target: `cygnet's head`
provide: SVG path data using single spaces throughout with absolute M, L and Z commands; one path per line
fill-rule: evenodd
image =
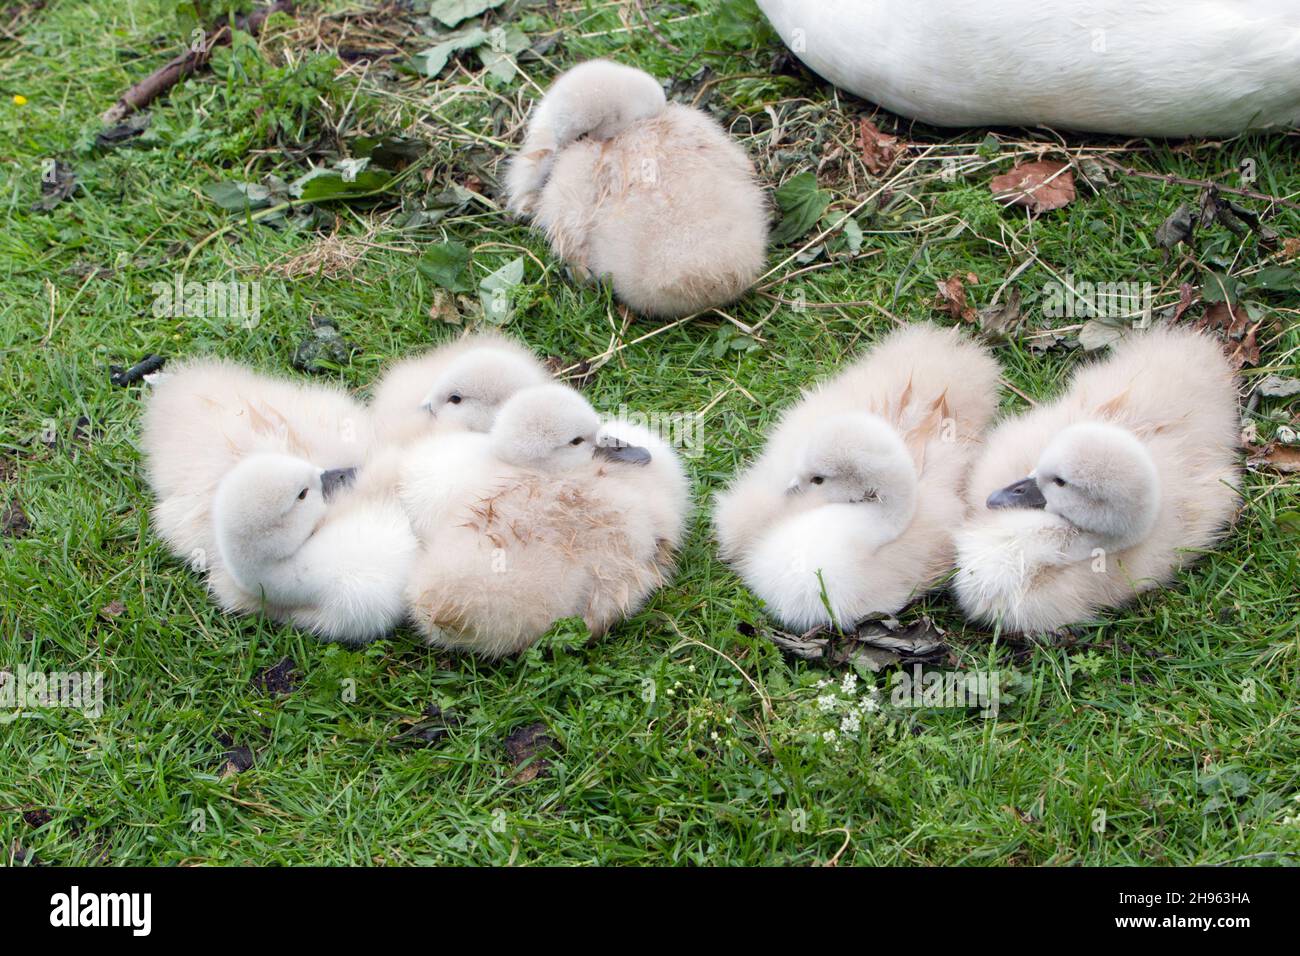
M 595 457 L 644 465 L 649 460 L 649 454 L 645 449 L 612 441 L 598 441 L 600 421 L 592 406 L 577 392 L 567 386 L 553 383 L 520 390 L 503 405 L 491 430 L 490 441 L 493 454 L 503 461 L 521 467 L 556 472 L 578 467 Z
M 452 429 L 485 432 L 491 429 L 494 420 L 503 403 L 520 389 L 545 382 L 545 373 L 526 358 L 507 350 L 488 346 L 473 349 L 452 361 L 430 390 L 422 405 L 440 424 Z
M 1059 433 L 1044 450 L 1032 475 L 992 494 L 987 503 L 989 508 L 1041 508 L 1066 520 L 1079 529 L 1111 540 L 1114 546 L 1128 546 L 1142 540 L 1153 527 L 1160 505 L 1160 490 L 1157 470 L 1147 450 L 1130 431 L 1110 424 L 1086 423 L 1070 426 Z
M 787 487 L 787 493 L 807 496 L 820 504 L 841 503 L 859 504 L 874 503 L 890 511 L 902 522 L 910 521 L 915 509 L 917 474 L 912 457 L 898 432 L 880 417 L 864 413 L 849 413 L 828 418 L 811 431 L 797 462 L 795 475 Z
M 324 470 L 300 458 L 276 453 L 263 453 L 247 457 L 225 476 L 218 487 L 213 506 L 213 516 L 219 542 L 224 550 L 233 547 L 243 551 L 254 544 L 259 558 L 280 559 L 294 554 L 317 528 L 326 514 L 328 502 L 336 491 L 350 483 L 355 474 L 355 469 Z

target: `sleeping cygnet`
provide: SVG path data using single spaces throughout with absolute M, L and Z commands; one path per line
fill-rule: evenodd
M 145 407 L 141 439 L 147 477 L 156 499 L 152 525 L 174 554 L 204 571 L 217 561 L 211 511 L 218 484 L 239 462 L 250 455 L 267 452 L 292 455 L 333 468 L 360 467 L 374 445 L 368 411 L 340 388 L 275 378 L 224 360 L 200 359 L 181 364 L 151 390 Z
M 225 609 L 245 614 L 262 610 L 275 619 L 289 621 L 332 641 L 363 642 L 378 638 L 394 628 L 405 616 L 404 588 L 419 546 L 400 507 L 392 497 L 363 495 L 345 490 L 354 478 L 354 469 L 324 470 L 298 457 L 264 452 L 246 458 L 221 481 L 213 506 L 213 523 L 220 561 L 209 576 L 211 590 Z
M 998 369 L 984 349 L 956 331 L 918 324 L 896 332 L 834 379 L 813 390 L 783 416 L 759 459 L 716 499 L 714 520 L 722 553 L 776 619 L 792 630 L 805 631 L 821 624 L 849 629 L 871 613 L 896 613 L 918 595 L 938 584 L 953 565 L 952 534 L 967 510 L 960 495 L 976 442 L 997 406 Z
M 494 332 L 478 332 L 417 356 L 403 360 L 388 368 L 376 386 L 369 406 L 379 444 L 403 444 L 442 431 L 488 431 L 501 404 L 518 389 L 547 382 L 552 376 L 535 354 L 516 340 Z
M 765 261 L 769 211 L 746 152 L 710 117 L 693 107 L 667 102 L 656 79 L 628 66 L 597 60 L 578 65 L 557 79 L 532 115 L 521 152 L 511 160 L 505 177 L 508 207 L 544 230 L 554 252 L 581 273 L 608 278 L 616 295 L 634 311 L 650 316 L 673 318 L 720 306 L 741 296 L 760 275 Z
M 559 619 L 581 616 L 595 636 L 635 611 L 667 579 L 682 535 L 688 495 L 684 470 L 671 448 L 645 428 L 619 422 L 602 432 L 597 415 L 580 395 L 563 385 L 549 385 L 521 391 L 504 405 L 489 437 L 465 463 L 467 477 L 451 498 L 438 497 L 439 522 L 429 528 L 407 593 L 411 615 L 432 644 L 496 657 L 524 650 Z M 408 510 L 417 504 L 409 495 L 404 501 Z
M 1013 632 L 1044 633 L 1094 618 L 1099 611 L 1123 604 L 1141 592 L 1165 583 L 1222 536 L 1239 502 L 1237 390 L 1232 370 L 1216 341 L 1189 329 L 1155 329 L 1121 341 L 1108 359 L 1080 370 L 1064 397 L 1002 424 L 991 434 L 972 474 L 968 492 L 973 516 L 957 536 L 959 569 L 953 583 L 962 609 L 975 620 Z

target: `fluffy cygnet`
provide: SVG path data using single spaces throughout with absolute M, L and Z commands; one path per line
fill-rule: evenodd
M 970 617 L 1012 632 L 1046 632 L 1087 620 L 1173 578 L 1175 572 L 1219 540 L 1237 509 L 1239 419 L 1235 376 L 1217 341 L 1189 329 L 1159 328 L 1121 340 L 1109 358 L 1081 369 L 1062 398 L 1004 423 L 991 433 L 968 483 L 972 517 L 957 537 L 959 570 L 953 582 L 960 604 Z
M 442 484 L 433 483 L 438 521 L 424 524 L 424 547 L 407 589 L 411 615 L 433 644 L 495 657 L 522 651 L 562 617 L 582 617 L 595 635 L 635 611 L 668 577 L 682 534 L 688 495 L 685 473 L 672 449 L 647 429 L 619 422 L 600 430 L 597 415 L 576 392 L 558 384 L 520 391 L 504 405 L 489 436 L 464 436 L 482 441 L 456 463 L 462 478 L 450 495 Z M 406 509 L 420 509 L 414 486 L 403 483 Z
M 897 331 L 833 379 L 811 390 L 781 418 L 760 457 L 715 502 L 714 520 L 723 555 L 784 626 L 800 631 L 829 624 L 847 629 L 871 613 L 893 613 L 940 581 L 953 565 L 952 533 L 966 513 L 961 494 L 974 447 L 997 407 L 998 367 L 984 349 L 957 331 L 918 324 Z
M 148 481 L 155 495 L 154 527 L 173 553 L 204 571 L 216 560 L 210 511 L 219 481 L 246 456 L 262 452 L 287 453 L 331 469 L 361 466 L 373 445 L 372 429 L 367 411 L 340 388 L 290 381 L 259 374 L 230 361 L 203 359 L 182 364 L 152 389 L 145 407 L 141 439 Z
M 581 272 L 609 278 L 616 295 L 634 311 L 650 316 L 679 317 L 727 303 L 742 295 L 761 273 L 765 260 L 768 212 L 751 163 L 743 149 L 712 119 L 694 107 L 666 103 L 658 81 L 637 69 L 599 60 L 581 64 L 558 78 L 534 112 L 520 153 L 512 159 L 505 177 L 509 209 L 530 218 L 547 236 L 554 251 Z
M 369 407 L 378 439 L 381 444 L 401 444 L 439 431 L 488 431 L 501 404 L 518 389 L 550 381 L 551 374 L 533 352 L 512 338 L 492 332 L 479 332 L 390 366 L 376 386 Z
M 225 609 L 248 614 L 262 609 L 276 619 L 290 621 L 327 639 L 354 642 L 373 640 L 394 628 L 405 615 L 404 588 L 419 546 L 400 507 L 390 496 L 360 496 L 340 490 L 351 482 L 354 469 L 324 470 L 302 459 L 277 453 L 259 453 L 243 459 L 220 483 L 213 504 L 213 527 L 220 560 L 210 575 L 211 590 Z

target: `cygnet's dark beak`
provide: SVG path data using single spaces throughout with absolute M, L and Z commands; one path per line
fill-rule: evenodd
M 1046 501 L 1034 477 L 1028 477 L 992 493 L 987 500 L 987 507 L 991 509 L 1014 508 L 1040 509 L 1045 507 Z
M 607 444 L 596 445 L 593 451 L 593 457 L 604 458 L 610 461 L 642 466 L 648 465 L 652 461 L 652 456 L 649 450 L 643 447 L 625 444 L 613 439 Z
M 323 471 L 321 476 L 322 498 L 328 502 L 336 492 L 351 485 L 355 478 L 357 469 L 353 467 L 340 469 L 334 469 Z

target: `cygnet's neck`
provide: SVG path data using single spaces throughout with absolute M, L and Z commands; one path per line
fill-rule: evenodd
M 1130 547 L 1138 541 L 1087 530 L 1071 523 L 1063 517 L 1052 512 L 1043 512 L 1053 519 L 1052 524 L 1041 530 L 1038 554 L 1028 554 L 1033 563 L 1054 566 L 1064 566 L 1077 563 L 1097 560 L 1099 556 L 1117 553 Z
M 904 532 L 911 523 L 917 510 L 919 494 L 915 479 L 903 483 L 897 488 L 881 496 L 877 502 L 868 502 L 875 512 L 883 543 L 894 540 Z
M 323 555 L 315 555 L 313 546 L 316 539 L 314 533 L 298 547 L 287 553 L 280 549 L 273 551 L 256 545 L 249 547 L 247 541 L 227 558 L 228 569 L 240 584 L 254 595 L 263 596 L 268 603 L 279 606 L 294 607 L 312 605 L 324 598 L 325 585 L 330 575 L 320 574 Z

